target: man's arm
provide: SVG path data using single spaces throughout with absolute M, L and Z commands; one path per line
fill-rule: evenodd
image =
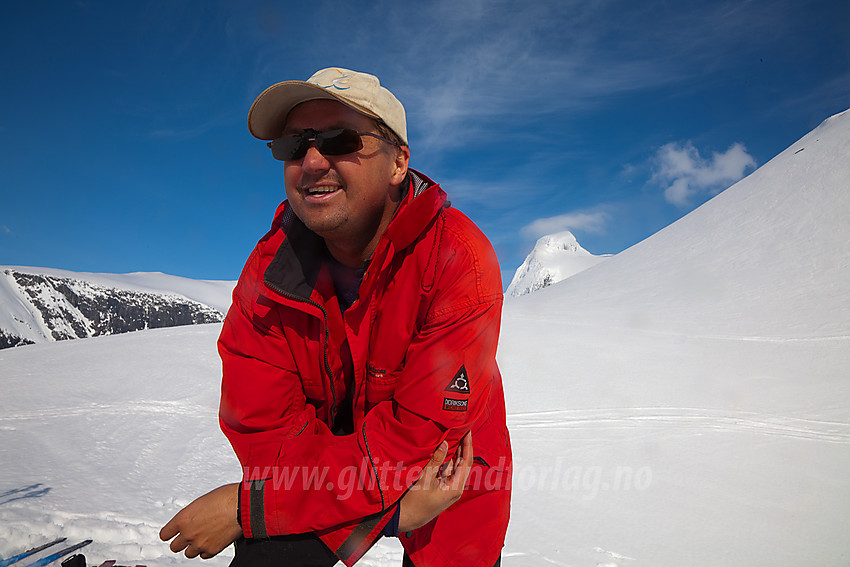
M 164 541 L 172 540 L 169 548 L 176 553 L 184 551 L 187 558 L 199 557 L 206 559 L 213 557 L 242 535 L 242 530 L 237 520 L 239 482 L 220 487 L 200 497 L 178 512 L 160 531 L 160 538 Z M 461 497 L 464 485 L 471 469 L 473 449 L 471 432 L 464 437 L 462 445 L 454 458 L 446 462 L 448 443 L 443 440 L 423 470 L 422 475 L 403 497 L 400 503 L 399 531 L 409 531 L 427 524 Z

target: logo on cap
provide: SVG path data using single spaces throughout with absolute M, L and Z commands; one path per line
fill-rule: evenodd
M 317 81 L 317 85 L 323 88 L 328 89 L 332 87 L 338 90 L 345 90 L 350 88 L 349 84 L 348 84 L 354 75 L 351 73 L 344 73 L 338 69 L 329 70 L 337 73 L 341 75 L 333 79 L 322 81 L 321 82 Z

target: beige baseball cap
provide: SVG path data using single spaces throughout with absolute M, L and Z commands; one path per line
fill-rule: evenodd
M 380 85 L 379 79 L 373 75 L 340 68 L 327 68 L 316 72 L 306 81 L 286 81 L 270 86 L 259 95 L 252 105 L 248 115 L 248 128 L 252 135 L 261 140 L 271 140 L 279 137 L 288 113 L 297 105 L 310 100 L 323 99 L 336 100 L 372 118 L 381 120 L 407 144 L 406 117 L 403 105 L 390 91 Z

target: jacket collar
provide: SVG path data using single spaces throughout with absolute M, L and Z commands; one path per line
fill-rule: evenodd
M 326 250 L 324 242 L 320 237 L 306 227 L 294 213 L 291 207 L 286 202 L 281 219 L 279 228 L 286 236 L 265 271 L 264 276 L 265 283 L 274 290 L 285 295 L 292 295 L 299 299 L 308 301 L 318 281 L 318 277 Z
M 406 248 L 420 235 L 428 224 L 436 217 L 438 213 L 446 204 L 446 195 L 440 187 L 434 181 L 417 171 L 409 169 L 410 186 L 407 193 L 383 237 L 389 239 L 396 250 Z

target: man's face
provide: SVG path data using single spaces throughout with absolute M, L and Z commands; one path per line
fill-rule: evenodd
M 406 148 L 399 150 L 383 141 L 364 135 L 362 149 L 354 153 L 338 156 L 323 156 L 313 144 L 302 159 L 284 162 L 284 179 L 287 198 L 295 213 L 307 227 L 324 238 L 333 252 L 334 244 L 351 248 L 368 248 L 369 255 L 391 219 L 399 200 L 399 186 L 406 173 L 409 154 Z M 325 131 L 341 128 L 350 128 L 360 132 L 377 132 L 374 120 L 336 101 L 314 100 L 297 105 L 288 115 L 283 134 L 297 134 L 309 129 Z

